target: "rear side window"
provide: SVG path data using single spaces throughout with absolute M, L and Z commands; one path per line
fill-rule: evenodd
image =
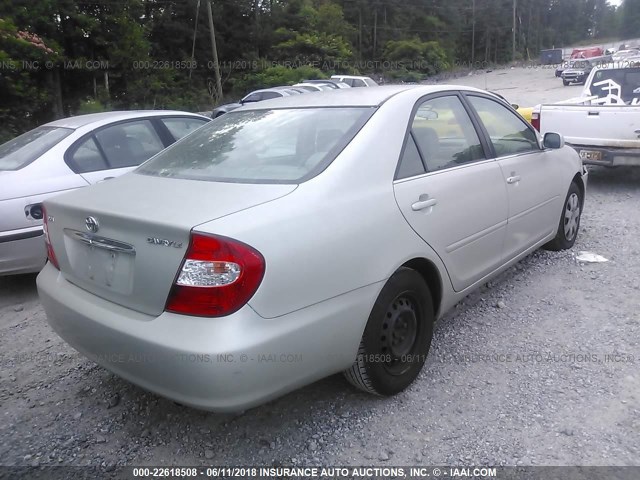
M 398 180 L 417 176 L 426 173 L 425 169 L 412 134 L 410 134 L 402 157 L 400 163 L 396 177 Z
M 412 133 L 429 172 L 457 166 L 486 158 L 478 136 L 469 116 L 458 97 L 453 95 L 433 98 L 422 103 L 418 108 L 412 124 Z
M 95 135 L 106 157 L 110 168 L 114 169 L 135 166 L 139 165 L 165 148 L 150 120 L 140 120 L 113 125 L 97 131 Z
M 73 129 L 56 127 L 49 127 L 43 126 L 25 133 L 1 145 L 0 146 L 0 170 L 18 170 L 26 166 L 34 161 L 74 131 Z
M 311 178 L 326 168 L 350 141 L 373 113 L 373 108 L 304 108 L 231 112 L 216 119 L 161 153 L 140 167 L 137 172 L 141 174 L 198 180 L 255 183 L 297 183 Z
M 161 120 L 167 128 L 173 137 L 177 140 L 195 131 L 208 121 L 201 119 L 174 117 L 176 118 L 162 118 Z
M 72 170 L 76 173 L 85 173 L 109 169 L 105 159 L 100 150 L 93 136 L 91 136 L 78 145 L 70 157 Z

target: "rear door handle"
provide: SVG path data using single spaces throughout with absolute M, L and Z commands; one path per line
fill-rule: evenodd
M 419 211 L 427 209 L 437 205 L 437 200 L 435 199 L 429 199 L 427 200 L 422 200 L 417 202 L 412 205 L 412 210 L 415 211 Z
M 510 184 L 514 184 L 518 183 L 521 179 L 522 178 L 518 175 L 515 175 L 507 178 L 507 183 Z

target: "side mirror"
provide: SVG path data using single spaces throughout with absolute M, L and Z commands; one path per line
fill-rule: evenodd
M 517 110 L 521 107 L 517 104 L 511 104 L 512 108 L 516 110 Z
M 544 136 L 543 144 L 545 148 L 554 149 L 562 149 L 565 145 L 564 137 L 558 133 L 548 132 Z

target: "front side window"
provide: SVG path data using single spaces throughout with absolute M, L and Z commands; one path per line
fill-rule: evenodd
M 530 126 L 508 108 L 496 101 L 481 97 L 468 95 L 468 99 L 478 114 L 490 137 L 498 157 L 506 156 L 536 151 L 540 149 L 536 135 Z
M 262 95 L 261 100 L 265 100 L 279 98 L 283 96 L 283 94 L 279 92 L 263 92 Z
M 263 97 L 263 93 L 259 92 L 257 93 L 253 93 L 248 95 L 240 101 L 244 104 L 245 103 L 249 103 L 258 102 L 264 99 Z
M 212 181 L 255 183 L 298 183 L 318 174 L 340 153 L 374 112 L 373 108 L 302 108 L 289 109 L 245 111 L 232 112 L 216 119 L 161 153 L 139 168 L 136 173 L 157 176 Z
M 0 146 L 0 171 L 5 170 L 18 170 L 28 165 L 57 144 L 74 131 L 73 129 L 56 127 L 49 127 L 43 126 L 25 133 L 1 145 Z
M 486 158 L 476 131 L 465 109 L 456 95 L 438 97 L 425 101 L 419 107 L 413 120 L 411 130 L 428 171 L 431 172 L 461 165 Z

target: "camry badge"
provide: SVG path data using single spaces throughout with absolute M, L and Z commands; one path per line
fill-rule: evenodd
M 148 244 L 163 246 L 167 247 L 182 248 L 183 243 L 175 241 L 164 239 L 153 237 L 148 237 L 147 240 Z
M 85 225 L 88 231 L 95 233 L 99 230 L 99 223 L 97 219 L 94 217 L 90 216 L 85 219 Z

